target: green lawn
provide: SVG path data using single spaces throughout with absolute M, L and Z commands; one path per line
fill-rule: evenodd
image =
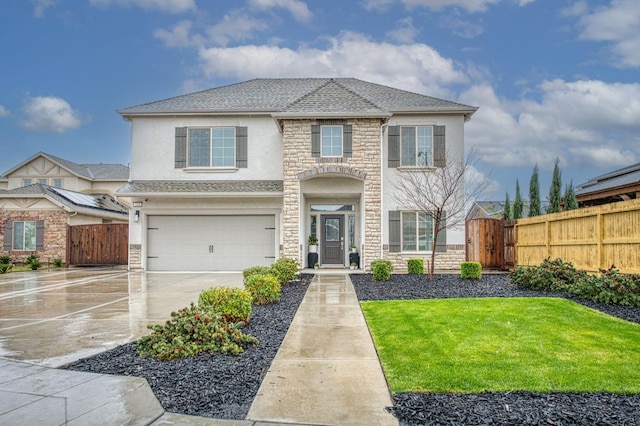
M 565 299 L 549 298 L 470 298 L 399 301 L 378 301 L 362 302 L 361 306 L 370 329 L 392 392 L 468 392 L 525 390 L 542 392 L 555 391 L 603 391 L 619 393 L 640 393 L 640 325 L 614 318 Z

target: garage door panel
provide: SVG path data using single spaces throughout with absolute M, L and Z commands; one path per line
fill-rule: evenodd
M 147 270 L 189 270 L 204 271 L 227 270 L 241 270 L 254 265 L 270 265 L 275 259 L 275 215 L 253 215 L 251 216 L 149 216 L 147 233 L 148 249 Z

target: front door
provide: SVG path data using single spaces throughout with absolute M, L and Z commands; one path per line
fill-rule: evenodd
M 344 265 L 344 216 L 340 215 L 322 215 L 321 218 L 322 234 L 321 249 L 321 263 L 329 265 L 334 264 Z

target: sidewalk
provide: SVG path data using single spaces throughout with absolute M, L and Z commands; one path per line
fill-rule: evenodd
M 347 274 L 318 274 L 312 281 L 269 371 L 265 377 L 247 416 L 247 420 L 289 423 L 333 425 L 398 425 L 398 421 L 384 409 L 392 404 L 386 381 L 352 284 Z

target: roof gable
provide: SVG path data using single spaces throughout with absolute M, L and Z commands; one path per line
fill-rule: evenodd
M 119 164 L 78 164 L 68 160 L 49 154 L 42 152 L 38 153 L 17 165 L 5 173 L 3 177 L 7 177 L 11 174 L 23 167 L 33 162 L 39 158 L 43 158 L 55 164 L 76 176 L 89 180 L 107 180 L 126 181 L 129 176 L 129 167 Z

